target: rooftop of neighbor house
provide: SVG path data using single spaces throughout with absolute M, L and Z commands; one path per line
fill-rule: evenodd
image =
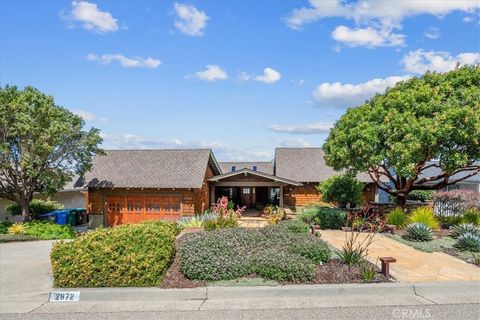
M 418 179 L 421 179 L 425 177 L 429 177 L 438 175 L 442 173 L 442 169 L 438 166 L 433 166 L 426 169 L 419 175 Z M 473 170 L 469 171 L 462 171 L 457 173 L 450 177 L 450 180 L 454 180 L 462 178 L 473 173 L 475 171 Z M 480 171 L 479 173 L 478 169 L 476 174 L 465 179 L 461 182 L 480 183 Z M 439 164 L 439 161 L 429 161 L 431 162 L 427 162 L 427 166 L 432 164 L 437 165 Z M 480 167 L 480 161 L 476 161 L 472 164 Z
M 237 170 L 244 169 L 248 169 L 265 173 L 272 175 L 274 174 L 274 166 L 273 161 L 260 161 L 254 162 L 256 161 L 244 162 L 219 162 L 223 174 L 224 173 L 233 172 Z

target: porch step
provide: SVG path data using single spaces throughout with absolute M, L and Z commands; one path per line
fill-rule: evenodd
M 266 219 L 261 217 L 242 217 L 239 221 L 239 225 L 243 227 L 256 228 L 260 228 L 265 226 L 269 224 L 268 223 Z

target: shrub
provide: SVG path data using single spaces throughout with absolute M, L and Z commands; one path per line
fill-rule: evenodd
M 321 194 L 324 201 L 331 202 L 336 202 L 340 207 L 345 208 L 349 204 L 353 206 L 359 205 L 363 188 L 363 183 L 359 181 L 351 175 L 345 174 L 343 175 L 337 175 L 329 178 L 320 184 L 319 183 L 318 189 Z
M 29 213 L 31 217 L 35 218 L 39 215 L 53 211 L 63 209 L 64 207 L 63 205 L 55 201 L 51 200 L 33 199 L 29 205 Z M 21 209 L 20 205 L 16 203 L 12 203 L 6 207 L 6 212 L 11 215 L 21 215 Z
M 304 222 L 304 223 L 311 224 L 315 222 L 315 217 L 316 217 L 319 210 L 319 207 L 317 207 L 311 206 L 313 207 L 309 207 L 303 208 L 303 209 L 297 216 L 296 218 Z
M 140 286 L 156 286 L 161 283 L 166 272 L 173 259 L 175 252 L 175 237 L 180 229 L 176 223 L 156 221 L 130 225 L 123 225 L 113 228 L 101 228 L 85 234 L 70 242 L 59 242 L 55 243 L 50 254 L 55 287 L 117 287 Z
M 416 222 L 417 223 L 412 223 L 406 226 L 405 231 L 406 232 L 403 236 L 404 239 L 416 242 L 420 242 L 429 241 L 433 240 L 433 233 L 431 228 L 425 224 Z
M 25 234 L 41 239 L 45 240 L 64 239 L 70 239 L 74 238 L 75 234 L 72 226 L 68 225 L 60 225 L 53 223 L 49 221 L 34 221 L 32 222 L 26 223 L 26 227 Z
M 461 224 L 463 219 L 462 216 L 436 216 L 437 220 L 441 223 L 442 227 L 447 229 L 452 226 L 459 224 Z
M 457 241 L 454 246 L 458 249 L 464 251 L 476 252 L 480 252 L 480 236 L 468 232 L 461 235 L 457 238 Z
M 295 234 L 297 234 L 308 233 L 310 230 L 310 226 L 305 223 L 301 221 L 296 219 L 291 219 L 293 220 L 288 220 L 280 222 L 278 225 L 285 228 L 291 232 Z
M 471 233 L 480 236 L 480 228 L 473 224 L 469 223 L 469 224 L 464 223 L 452 227 L 450 235 L 454 238 L 456 239 L 457 238 L 465 233 Z
M 316 217 L 317 221 L 322 229 L 341 229 L 341 227 L 345 225 L 346 219 L 346 214 L 343 210 L 335 208 L 319 208 L 318 212 Z
M 25 234 L 26 229 L 26 225 L 23 223 L 15 223 L 9 227 L 8 230 L 8 234 L 15 235 Z
M 180 271 L 189 278 L 208 281 L 233 279 L 249 275 L 254 273 L 262 277 L 279 281 L 305 281 L 313 279 L 315 275 L 315 264 L 328 261 L 330 257 L 330 250 L 324 241 L 306 234 L 295 233 L 288 228 L 290 224 L 286 221 L 275 225 L 270 225 L 261 229 L 255 229 L 235 228 L 218 230 L 207 233 L 188 235 L 180 249 Z
M 220 216 L 215 220 L 208 220 L 203 223 L 204 230 L 208 231 L 225 228 L 232 228 L 238 226 L 238 219 L 232 216 L 226 217 Z
M 419 201 L 423 202 L 434 199 L 433 198 L 433 192 L 430 190 L 414 190 L 407 195 L 407 200 Z
M 0 234 L 6 234 L 8 232 L 8 228 L 12 226 L 13 224 L 13 222 L 7 221 L 2 221 L 4 222 L 0 222 Z
M 276 224 L 286 218 L 286 214 L 284 209 L 277 206 L 269 205 L 269 206 L 264 207 L 262 216 L 264 216 L 267 220 L 268 224 Z
M 476 209 L 472 208 L 468 209 L 466 209 L 462 214 L 462 218 L 461 218 L 463 223 L 470 223 L 475 225 L 480 226 L 480 211 Z
M 413 210 L 410 217 L 410 222 L 413 223 L 419 223 L 427 225 L 430 229 L 435 230 L 439 229 L 440 226 L 438 221 L 434 215 L 434 213 L 432 209 L 427 207 L 420 207 Z
M 409 219 L 407 215 L 401 208 L 398 207 L 388 213 L 386 219 L 388 224 L 393 225 L 394 225 L 399 229 L 403 229 L 406 225 L 408 223 L 408 219 Z

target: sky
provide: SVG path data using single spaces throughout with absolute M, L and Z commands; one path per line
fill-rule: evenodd
M 104 140 L 102 146 L 107 149 L 212 148 L 220 161 L 272 160 L 275 147 L 320 147 L 325 140 L 331 127 L 348 108 L 358 106 L 397 82 L 431 71 L 447 72 L 459 64 L 480 64 L 480 0 L 368 0 L 352 1 L 206 0 L 180 1 L 154 0 L 27 1 L 1 0 L 0 6 L 0 85 L 33 86 L 54 97 L 56 103 L 83 117 L 87 127 L 99 127 Z

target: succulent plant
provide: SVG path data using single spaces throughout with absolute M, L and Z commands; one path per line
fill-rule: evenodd
M 425 224 L 423 223 L 411 223 L 405 228 L 405 232 L 407 232 L 402 236 L 407 240 L 418 242 L 422 242 L 429 241 L 433 240 L 434 237 L 432 229 Z
M 454 246 L 459 249 L 463 251 L 478 252 L 480 252 L 480 236 L 469 232 L 466 232 L 458 237 L 456 242 Z
M 23 223 L 16 223 L 14 224 L 8 228 L 8 233 L 11 234 L 17 235 L 20 234 L 24 234 L 26 231 L 26 225 Z
M 468 232 L 475 235 L 480 236 L 480 228 L 472 223 L 463 223 L 453 226 L 451 229 L 451 237 L 455 238 L 455 239 L 464 234 Z

